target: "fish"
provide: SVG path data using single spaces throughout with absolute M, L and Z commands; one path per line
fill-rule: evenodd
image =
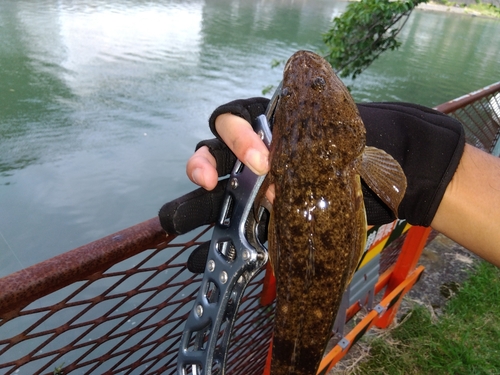
M 324 58 L 310 51 L 298 51 L 289 58 L 284 67 L 281 92 L 274 111 L 272 126 L 272 140 L 270 148 L 270 169 L 263 189 L 274 183 L 275 193 L 269 226 L 268 245 L 269 256 L 276 281 L 276 306 L 272 348 L 271 375 L 316 374 L 331 333 L 332 328 L 343 294 L 355 271 L 365 246 L 367 225 L 360 177 L 396 213 L 406 189 L 406 178 L 400 165 L 389 155 L 383 151 L 366 145 L 365 127 L 349 91 Z

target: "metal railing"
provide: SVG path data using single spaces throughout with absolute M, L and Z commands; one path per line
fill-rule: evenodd
M 498 142 L 500 135 L 500 82 L 491 85 L 440 105 L 436 109 L 453 117 L 460 121 L 464 126 L 467 142 L 472 145 L 492 154 L 496 156 L 500 156 L 500 143 Z
M 185 319 L 191 307 L 202 278 L 187 271 L 186 260 L 192 249 L 210 238 L 211 227 L 204 227 L 183 236 L 168 235 L 161 229 L 157 217 L 0 279 L 0 374 L 34 375 L 39 374 L 175 374 L 177 350 Z M 263 306 L 259 301 L 263 285 L 264 274 L 259 274 L 246 289 L 233 332 L 233 343 L 228 357 L 227 374 L 263 374 L 272 330 L 273 305 Z M 459 119 L 466 127 L 468 142 L 493 153 L 498 143 L 500 125 L 499 116 L 500 82 L 436 108 Z M 380 274 L 384 276 L 397 260 L 402 241 L 398 240 L 384 249 L 380 257 L 387 263 L 381 269 Z

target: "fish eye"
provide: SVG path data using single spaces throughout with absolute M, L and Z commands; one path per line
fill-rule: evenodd
M 312 88 L 316 90 L 321 90 L 325 88 L 326 84 L 326 82 L 324 78 L 322 77 L 317 77 L 313 80 L 312 84 Z
M 283 87 L 285 88 L 282 88 L 281 92 L 281 96 L 284 97 L 290 96 L 290 91 L 287 87 Z

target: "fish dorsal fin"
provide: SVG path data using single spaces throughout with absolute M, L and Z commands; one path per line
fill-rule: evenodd
M 391 210 L 398 216 L 398 208 L 406 192 L 407 182 L 403 170 L 397 161 L 393 157 L 382 150 L 374 147 L 366 146 L 362 156 L 361 162 L 357 169 L 359 174 L 364 181 Z

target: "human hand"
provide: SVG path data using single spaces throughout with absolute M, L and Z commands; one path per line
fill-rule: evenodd
M 232 164 L 223 166 L 222 167 L 221 162 L 224 158 L 223 153 L 230 153 L 240 160 L 257 175 L 262 175 L 268 172 L 269 168 L 269 162 L 268 160 L 269 152 L 267 148 L 248 122 L 242 118 L 231 114 L 228 113 L 218 116 L 215 122 L 215 129 L 222 129 L 220 137 L 224 141 L 218 144 L 216 139 L 199 142 L 197 151 L 188 161 L 186 168 L 187 175 L 193 182 L 208 190 L 212 190 L 216 184 L 219 176 L 224 175 L 230 172 Z M 268 200 L 272 203 L 274 199 L 274 185 L 271 185 L 266 194 Z M 215 148 L 219 150 L 220 154 L 216 154 Z M 215 170 L 220 166 L 219 171 Z
M 189 160 L 186 167 L 189 178 L 204 189 L 199 189 L 164 205 L 160 210 L 159 217 L 163 228 L 169 233 L 182 234 L 202 225 L 214 222 L 219 213 L 226 181 L 222 180 L 218 182 L 218 178 L 229 174 L 236 160 L 235 154 L 257 174 L 265 174 L 268 169 L 267 160 L 268 150 L 254 131 L 249 123 L 265 111 L 270 99 L 262 98 L 251 98 L 244 100 L 235 100 L 217 108 L 210 117 L 209 124 L 212 131 L 218 136 L 215 126 L 216 120 L 224 130 L 225 139 L 226 143 L 222 142 L 222 138 L 202 141 L 196 147 L 196 152 Z M 230 113 L 238 114 L 240 117 L 226 115 Z M 234 149 L 235 155 L 231 152 L 227 145 Z M 233 119 L 228 123 L 224 123 L 226 118 Z
M 160 222 L 166 233 L 183 234 L 200 226 L 215 222 L 220 212 L 223 201 L 227 179 L 218 180 L 218 178 L 229 174 L 233 168 L 236 158 L 227 145 L 218 139 L 201 141 L 197 146 L 197 150 L 188 162 L 187 167 L 189 179 L 203 187 L 165 204 L 160 210 L 159 215 Z M 237 101 L 228 104 L 223 111 L 235 111 L 245 118 L 229 115 L 212 115 L 210 123 L 215 132 L 215 119 L 218 118 L 217 122 L 222 122 L 227 117 L 234 117 L 227 126 L 223 125 L 227 141 L 235 151 L 239 158 L 257 174 L 263 174 L 267 172 L 268 168 L 267 156 L 268 150 L 254 131 L 246 118 L 250 121 L 265 111 L 269 100 L 264 98 L 257 98 L 257 100 L 251 99 L 249 105 L 244 108 L 240 103 L 246 104 L 247 101 Z M 204 243 L 194 250 L 188 260 L 188 269 L 196 273 L 202 273 L 205 266 L 204 262 L 208 253 L 208 243 Z M 259 231 L 265 235 L 264 228 Z M 235 133 L 231 133 L 231 129 L 235 130 Z
M 408 183 L 407 191 L 398 211 L 398 217 L 407 220 L 410 224 L 428 226 L 431 222 L 448 185 L 459 163 L 463 150 L 465 141 L 463 127 L 459 122 L 450 117 L 426 107 L 404 103 L 370 103 L 357 106 L 366 128 L 367 145 L 383 149 L 396 159 L 404 170 Z M 268 172 L 268 150 L 260 139 L 253 131 L 249 122 L 245 120 L 245 107 L 256 98 L 243 101 L 235 101 L 219 107 L 210 118 L 210 126 L 213 133 L 227 144 L 234 154 L 255 172 L 261 174 Z M 216 179 L 215 167 L 218 163 L 211 155 L 208 148 L 201 148 L 188 160 L 187 173 L 192 181 L 208 189 L 215 185 Z M 396 218 L 391 211 L 364 183 L 363 190 L 368 223 L 374 225 L 378 225 L 390 222 Z M 271 202 L 274 195 L 272 188 L 266 195 Z M 238 107 L 235 103 L 239 103 L 240 113 Z M 261 98 L 260 103 L 265 99 Z
M 399 207 L 398 217 L 414 225 L 429 226 L 432 221 L 446 189 L 458 166 L 464 147 L 464 132 L 461 124 L 450 117 L 428 108 L 405 103 L 372 103 L 357 105 L 366 129 L 367 145 L 383 149 L 398 161 L 406 175 L 408 184 L 405 196 Z M 268 149 L 251 127 L 250 121 L 265 111 L 268 101 L 264 97 L 245 100 L 238 100 L 219 107 L 210 118 L 209 122 L 212 132 L 219 138 L 200 142 L 195 153 L 188 161 L 186 170 L 190 180 L 203 187 L 162 206 L 159 216 L 162 227 L 169 233 L 183 234 L 202 225 L 215 222 L 221 210 L 226 180 L 217 181 L 219 177 L 229 174 L 237 157 L 255 173 L 264 175 L 269 170 Z M 391 222 L 396 218 L 390 209 L 366 185 L 362 185 L 368 224 L 379 225 Z M 202 245 L 194 251 L 188 262 L 188 268 L 194 272 L 203 272 L 208 246 Z M 275 197 L 272 184 L 266 194 L 271 203 Z
M 230 148 L 222 151 L 227 152 L 232 151 L 237 158 L 258 175 L 262 175 L 268 172 L 269 168 L 268 158 L 269 154 L 268 149 L 246 120 L 238 116 L 227 113 L 218 116 L 215 122 L 215 129 L 221 129 L 221 140 Z M 199 144 L 195 153 L 188 161 L 186 168 L 187 175 L 192 181 L 208 190 L 212 190 L 217 182 L 218 174 L 216 169 L 218 164 L 214 152 L 214 147 L 223 147 L 212 143 L 208 146 L 205 141 Z M 219 173 L 225 173 L 222 169 Z

